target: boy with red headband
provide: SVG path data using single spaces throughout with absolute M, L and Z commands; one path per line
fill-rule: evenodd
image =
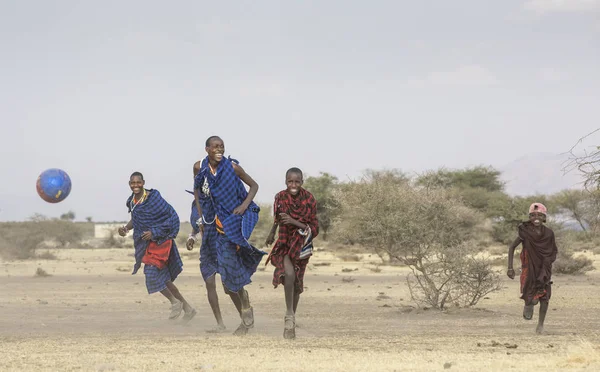
M 515 273 L 513 266 L 514 249 L 522 243 L 523 247 L 520 256 L 522 268 L 520 279 L 521 298 L 525 303 L 523 317 L 527 320 L 531 320 L 533 316 L 533 308 L 539 302 L 540 306 L 538 322 L 536 333 L 542 333 L 551 294 L 551 285 L 552 265 L 557 255 L 557 247 L 554 232 L 545 225 L 547 213 L 547 209 L 542 203 L 533 203 L 529 209 L 529 221 L 523 223 L 518 226 L 518 236 L 508 249 L 508 268 L 507 275 L 510 279 L 514 279 Z

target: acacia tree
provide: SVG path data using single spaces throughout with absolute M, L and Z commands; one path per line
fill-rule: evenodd
M 586 220 L 586 208 L 590 198 L 589 193 L 584 190 L 574 190 L 564 190 L 552 196 L 550 200 L 553 205 L 557 208 L 559 212 L 567 215 L 578 223 L 583 231 L 587 231 L 587 227 L 592 223 Z
M 459 306 L 470 306 L 476 304 L 481 297 L 500 288 L 498 275 L 491 269 L 490 261 L 476 256 L 475 246 L 471 243 L 475 229 L 481 220 L 480 214 L 462 204 L 444 188 L 417 188 L 380 178 L 347 184 L 335 193 L 342 207 L 342 217 L 336 229 L 342 234 L 366 247 L 386 252 L 390 257 L 407 265 L 412 272 L 406 280 L 413 300 L 419 304 L 424 304 L 443 310 L 450 302 Z
M 338 178 L 326 172 L 321 172 L 319 177 L 308 177 L 305 181 L 303 187 L 312 193 L 317 202 L 317 215 L 319 223 L 319 235 L 323 240 L 327 240 L 328 233 L 335 220 L 340 215 L 340 205 L 333 195 L 334 191 L 338 184 Z
M 583 146 L 584 142 L 600 132 L 600 128 L 599 128 L 582 137 L 573 145 L 569 151 L 569 159 L 564 163 L 563 172 L 578 171 L 582 176 L 585 188 L 592 191 L 597 191 L 600 187 L 600 146 L 595 146 L 587 147 Z

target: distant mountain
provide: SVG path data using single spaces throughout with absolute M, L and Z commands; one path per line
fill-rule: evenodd
M 582 176 L 575 170 L 564 175 L 563 169 L 569 157 L 566 153 L 561 155 L 549 153 L 534 153 L 519 158 L 506 165 L 497 167 L 502 173 L 501 178 L 506 184 L 506 192 L 511 195 L 551 194 L 555 193 L 564 189 L 578 188 L 582 188 Z

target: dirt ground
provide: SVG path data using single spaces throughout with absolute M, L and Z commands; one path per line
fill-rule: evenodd
M 188 324 L 167 320 L 170 304 L 159 294 L 147 295 L 143 273 L 131 276 L 132 261 L 131 252 L 125 249 L 69 250 L 54 251 L 59 259 L 0 262 L 0 371 L 172 371 L 352 371 L 523 370 L 540 367 L 546 370 L 600 370 L 600 272 L 593 271 L 584 276 L 556 276 L 544 335 L 536 335 L 537 309 L 533 322 L 522 319 L 522 303 L 518 298 L 518 282 L 505 277 L 503 290 L 484 299 L 474 308 L 442 312 L 414 308 L 405 285 L 406 268 L 380 266 L 381 271 L 374 270 L 375 257 L 364 256 L 359 262 L 344 262 L 329 252 L 319 252 L 311 259 L 297 316 L 297 340 L 283 340 L 284 301 L 282 288 L 273 289 L 271 283 L 272 267 L 259 271 L 248 288 L 255 311 L 255 326 L 246 337 L 238 338 L 231 334 L 239 323 L 233 304 L 220 290 L 219 297 L 228 332 L 224 334 L 205 333 L 215 325 L 198 267 L 198 251 L 183 251 L 184 273 L 175 281 L 182 293 L 198 309 L 198 315 Z M 37 268 L 41 268 L 51 276 L 35 276 Z M 596 269 L 600 267 L 600 256 L 594 256 Z

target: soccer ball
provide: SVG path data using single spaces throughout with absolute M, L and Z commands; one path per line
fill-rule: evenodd
M 71 180 L 67 173 L 60 169 L 47 169 L 39 175 L 36 185 L 37 192 L 42 199 L 50 203 L 57 203 L 62 201 L 67 198 L 71 190 Z

